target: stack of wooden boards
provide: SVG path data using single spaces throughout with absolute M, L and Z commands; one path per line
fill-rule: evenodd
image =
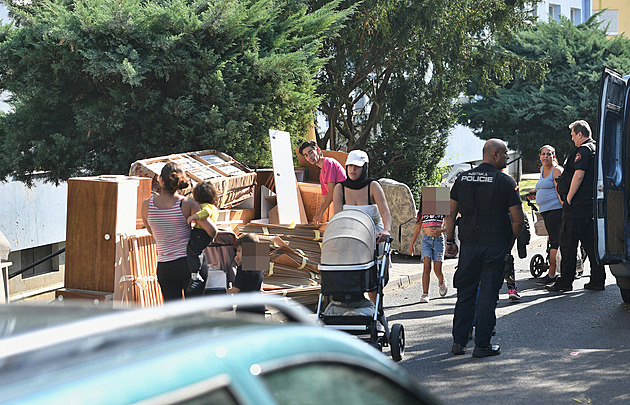
M 304 305 L 309 305 L 317 302 L 320 289 L 318 265 L 321 257 L 321 243 L 323 234 L 318 225 L 297 225 L 293 226 L 264 224 L 252 222 L 239 227 L 240 232 L 256 234 L 261 241 L 268 241 L 270 245 L 270 265 L 269 270 L 265 272 L 265 278 L 263 284 L 263 289 L 265 293 L 277 294 L 291 298 Z
M 156 271 L 157 265 L 157 253 L 155 241 L 145 228 L 129 235 L 121 235 L 119 240 L 121 253 L 121 273 L 115 295 L 122 303 L 131 304 L 131 303 L 142 306 L 151 306 L 163 304 L 163 299 L 160 287 L 157 281 Z

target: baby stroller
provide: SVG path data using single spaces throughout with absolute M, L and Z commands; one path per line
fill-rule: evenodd
M 393 324 L 390 331 L 383 309 L 383 290 L 387 282 L 392 238 L 387 238 L 380 248 L 376 243 L 374 224 L 370 216 L 359 210 L 345 210 L 336 214 L 327 225 L 321 249 L 321 262 L 319 266 L 321 281 L 321 288 L 317 310 L 317 315 L 327 327 L 345 331 L 366 341 L 379 350 L 385 347 L 390 346 L 392 358 L 396 361 L 400 361 L 404 353 L 404 330 L 402 324 Z M 366 299 L 363 292 L 376 291 L 376 305 Z M 324 311 L 323 304 L 325 298 L 332 300 Z
M 530 273 L 535 278 L 539 278 L 541 275 L 549 270 L 549 265 L 551 245 L 548 237 L 547 239 L 546 256 L 539 254 L 533 256 L 530 262 Z M 542 217 L 538 212 L 538 209 L 534 202 L 528 199 L 527 203 L 532 210 L 532 219 L 534 223 L 535 232 L 537 236 L 548 236 L 548 233 L 545 227 Z M 582 277 L 583 272 L 583 263 L 586 258 L 586 252 L 580 244 L 580 250 L 578 253 L 576 278 Z

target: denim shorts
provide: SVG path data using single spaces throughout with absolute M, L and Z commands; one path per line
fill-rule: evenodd
M 444 242 L 443 236 L 434 237 L 423 234 L 422 243 L 421 248 L 422 258 L 429 257 L 433 261 L 439 262 L 443 262 Z

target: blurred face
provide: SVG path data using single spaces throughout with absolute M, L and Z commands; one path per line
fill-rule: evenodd
M 317 164 L 321 158 L 321 151 L 320 149 L 309 146 L 309 147 L 305 148 L 302 153 L 303 155 L 309 163 L 313 164 Z
M 348 165 L 347 167 L 348 177 L 352 180 L 356 180 L 361 176 L 363 168 L 360 166 L 352 165 Z
M 240 266 L 242 265 L 242 245 L 241 245 L 236 248 L 235 263 Z
M 507 148 L 504 146 L 496 151 L 497 157 L 496 156 L 497 168 L 500 170 L 506 167 L 508 158 L 508 152 Z
M 549 167 L 552 166 L 553 162 L 553 158 L 554 156 L 552 152 L 547 148 L 543 148 L 540 153 L 540 160 L 543 166 Z
M 581 134 L 580 132 L 576 133 L 573 127 L 571 130 L 571 138 L 575 145 L 579 147 L 581 143 Z

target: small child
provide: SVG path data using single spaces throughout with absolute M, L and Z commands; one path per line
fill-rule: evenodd
M 444 278 L 442 270 L 442 266 L 444 247 L 444 240 L 442 235 L 445 231 L 444 224 L 444 215 L 422 214 L 422 198 L 420 201 L 420 209 L 418 213 L 416 225 L 409 249 L 409 253 L 412 257 L 415 252 L 414 245 L 422 229 L 423 232 L 422 243 L 423 268 L 422 283 L 423 292 L 420 299 L 420 303 L 427 303 L 429 299 L 428 293 L 429 289 L 431 268 L 431 261 L 433 261 L 435 275 L 437 276 L 439 284 L 439 293 L 442 297 L 446 295 L 448 290 Z
M 237 268 L 236 276 L 232 287 L 227 290 L 231 294 L 241 292 L 251 292 L 260 291 L 264 277 L 263 271 L 255 270 L 242 270 L 243 256 L 243 244 L 260 242 L 255 234 L 246 233 L 236 240 L 235 244 L 236 250 L 235 261 L 238 267 Z
M 258 243 L 259 241 L 258 237 L 254 234 L 246 233 L 236 240 L 235 244 L 236 250 L 236 254 L 234 259 L 237 265 L 237 270 L 235 279 L 232 287 L 229 288 L 227 292 L 231 294 L 242 292 L 260 292 L 265 272 L 257 270 L 243 270 L 243 244 L 249 244 Z M 237 307 L 236 311 L 243 311 L 258 314 L 265 315 L 266 308 L 264 306 L 253 306 L 242 309 Z
M 202 268 L 202 262 L 201 255 L 203 251 L 212 241 L 217 232 L 215 223 L 218 217 L 218 193 L 215 187 L 211 183 L 205 181 L 196 184 L 193 190 L 193 199 L 201 205 L 202 210 L 186 218 L 189 224 L 196 223 L 191 232 L 191 236 L 187 246 L 187 256 L 188 264 L 191 275 L 191 279 L 187 288 L 187 296 L 198 296 L 203 295 L 204 285 L 207 274 L 201 274 Z

